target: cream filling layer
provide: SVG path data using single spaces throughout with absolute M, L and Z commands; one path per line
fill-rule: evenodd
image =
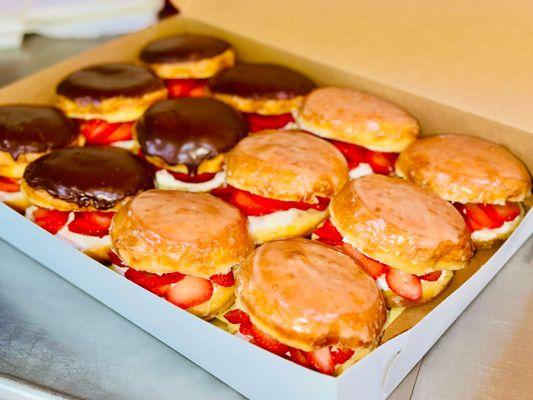
M 520 222 L 522 218 L 523 214 L 523 209 L 520 214 L 514 220 L 504 222 L 500 227 L 492 229 L 485 228 L 480 230 L 477 230 L 471 233 L 472 240 L 479 242 L 491 241 L 491 240 L 507 236 L 516 229 Z
M 179 190 L 193 192 L 207 192 L 224 185 L 226 176 L 225 171 L 220 171 L 210 180 L 205 182 L 197 183 L 184 182 L 177 179 L 165 169 L 159 169 L 155 175 L 155 185 L 157 189 L 172 190 Z
M 369 175 L 374 173 L 372 167 L 367 163 L 360 163 L 357 167 L 350 170 L 349 173 L 349 179 L 352 180 L 356 179 L 363 176 Z

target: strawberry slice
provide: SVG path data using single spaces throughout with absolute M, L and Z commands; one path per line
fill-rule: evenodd
M 12 193 L 20 191 L 20 185 L 17 179 L 9 178 L 0 176 L 0 190 L 1 192 L 5 192 Z
M 103 237 L 109 234 L 109 230 L 112 219 L 115 213 L 113 212 L 75 212 L 73 221 L 69 223 L 68 228 L 71 232 L 89 236 Z
M 377 174 L 390 175 L 394 171 L 394 167 L 396 160 L 398 157 L 398 153 L 388 153 L 384 152 L 368 151 L 366 155 L 366 162 L 371 166 L 373 171 Z
M 103 145 L 112 143 L 118 141 L 127 140 L 131 140 L 131 127 L 133 126 L 133 122 L 118 123 L 109 123 L 105 121 L 96 119 L 94 120 L 83 121 L 80 126 L 80 132 L 86 139 L 88 145 Z
M 138 271 L 134 269 L 130 268 L 125 272 L 125 277 L 140 286 L 148 290 L 153 291 L 157 291 L 159 287 L 172 284 L 184 279 L 185 275 L 178 272 L 169 273 L 161 275 L 154 274 L 143 271 Z
M 209 280 L 188 275 L 183 278 L 183 279 L 172 285 L 167 296 L 168 300 L 181 308 L 186 309 L 203 303 L 207 301 L 211 298 L 213 291 L 213 285 Z
M 307 360 L 316 370 L 324 374 L 333 375 L 335 370 L 335 366 L 332 355 L 328 346 L 321 349 L 306 353 Z
M 180 173 L 169 170 L 167 170 L 174 178 L 183 182 L 192 183 L 201 183 L 212 180 L 216 174 L 217 173 L 206 173 L 195 175 L 191 175 L 183 173 Z
M 280 129 L 284 127 L 289 123 L 294 122 L 294 119 L 291 113 L 282 114 L 278 115 L 264 115 L 252 113 L 245 113 L 244 116 L 247 121 L 249 125 L 249 131 L 253 133 L 264 130 L 269 129 Z
M 196 97 L 201 97 L 206 96 L 208 92 L 207 87 L 207 79 L 170 79 L 165 81 L 167 88 L 169 92 L 169 98 Z
M 497 221 L 503 225 L 505 222 L 513 220 L 520 215 L 521 210 L 517 203 L 507 203 L 504 205 L 494 205 L 496 204 L 479 205 L 483 210 L 492 220 Z
M 334 364 L 337 365 L 342 364 L 349 360 L 354 354 L 354 351 L 350 349 L 339 348 L 335 350 L 330 350 L 333 360 Z
M 215 188 L 211 190 L 211 194 L 229 203 L 234 192 L 234 188 L 230 186 L 220 186 L 222 187 Z
M 422 295 L 422 288 L 420 280 L 416 275 L 410 274 L 394 268 L 390 268 L 386 275 L 386 279 L 387 283 L 391 290 L 402 297 L 412 301 L 418 300 Z
M 120 267 L 125 268 L 126 266 L 114 251 L 110 250 L 108 252 L 108 257 L 111 263 L 115 265 Z
M 289 350 L 289 346 L 286 345 L 278 341 L 269 335 L 261 331 L 254 325 L 252 325 L 251 328 L 253 338 L 255 344 L 262 348 L 271 352 L 278 355 L 283 355 Z
M 298 364 L 307 368 L 311 368 L 312 366 L 308 360 L 305 352 L 302 350 L 294 348 L 289 348 L 289 351 L 290 359 L 294 362 Z
M 319 237 L 318 240 L 325 243 L 333 246 L 338 245 L 342 245 L 342 240 L 343 240 L 342 236 L 335 227 L 332 223 L 330 219 L 326 219 L 323 225 L 316 229 L 313 233 Z
M 389 270 L 388 266 L 384 264 L 370 258 L 360 252 L 353 246 L 347 243 L 343 243 L 340 249 L 349 255 L 370 275 L 375 279 L 377 279 L 381 275 L 385 273 Z
M 340 150 L 347 160 L 350 169 L 356 168 L 360 163 L 366 162 L 366 154 L 368 150 L 362 147 L 357 145 L 339 141 L 331 140 L 331 143 Z
M 230 311 L 229 311 L 224 314 L 224 318 L 229 322 L 233 324 L 240 324 L 244 322 L 250 322 L 250 319 L 247 313 L 239 309 L 234 309 Z
M 212 282 L 220 286 L 227 287 L 229 287 L 234 286 L 235 282 L 234 278 L 233 271 L 229 271 L 228 273 L 224 274 L 217 274 L 210 277 L 211 282 Z
M 437 281 L 440 277 L 442 273 L 442 271 L 436 271 L 432 272 L 418 277 L 422 280 L 429 281 Z
M 468 203 L 468 204 L 463 205 L 463 213 L 466 217 L 484 228 L 490 229 L 494 229 L 502 225 L 500 222 L 489 217 L 489 216 L 479 204 Z
M 32 214 L 34 222 L 42 228 L 55 235 L 66 223 L 68 219 L 69 212 L 65 212 L 56 210 L 52 210 L 41 208 L 37 208 Z
M 149 288 L 148 290 L 153 293 L 161 297 L 166 297 L 166 296 L 169 292 L 171 288 L 171 285 L 169 284 L 167 285 L 163 285 Z

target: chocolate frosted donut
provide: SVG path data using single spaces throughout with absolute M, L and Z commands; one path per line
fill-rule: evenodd
M 147 63 L 167 63 L 195 61 L 214 57 L 231 48 L 229 43 L 219 39 L 207 36 L 197 35 L 177 35 L 155 40 L 147 44 L 140 53 L 140 59 Z
M 83 148 L 69 148 L 58 150 L 48 154 L 29 164 L 25 171 L 23 178 L 30 188 L 44 190 L 55 198 L 85 207 L 92 207 L 102 210 L 111 208 L 124 199 L 139 192 L 153 187 L 151 167 L 143 160 L 123 149 L 114 147 L 85 147 Z
M 151 92 L 157 91 L 165 88 L 164 84 L 157 76 L 157 75 L 148 69 L 143 67 L 125 63 L 110 63 L 90 66 L 74 72 L 69 75 L 61 81 L 57 87 L 57 94 L 72 99 L 79 99 L 86 98 L 100 100 L 112 97 L 139 97 Z
M 247 124 L 240 114 L 229 106 L 217 100 L 206 98 L 183 98 L 159 102 L 147 110 L 136 126 L 137 139 L 145 155 L 159 157 L 170 165 L 185 164 L 189 168 L 189 172 L 194 172 L 203 160 L 209 159 L 226 152 L 236 145 L 248 132 Z
M 299 96 L 303 96 L 309 93 L 315 86 L 311 80 L 298 72 L 282 66 L 270 64 L 239 64 L 222 71 L 210 80 L 209 84 L 212 92 L 252 99 L 263 99 L 284 100 Z
M 16 160 L 20 155 L 28 153 L 44 153 L 54 149 L 69 146 L 79 134 L 75 123 L 65 116 L 62 111 L 56 108 L 48 106 L 28 105 L 5 105 L 0 107 L 0 151 L 8 153 Z

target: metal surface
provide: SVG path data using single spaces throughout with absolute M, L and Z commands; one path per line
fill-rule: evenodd
M 28 257 L 0 240 L 0 398 L 13 399 L 31 398 L 138 399 L 233 399 L 241 396 L 206 372 Z M 533 390 L 533 349 L 528 345 L 533 334 L 533 280 L 530 275 L 533 264 L 533 242 L 531 238 L 448 331 L 389 398 L 396 400 L 421 399 L 527 399 Z M 0 52 L 0 85 L 8 83 L 100 43 L 106 39 L 94 41 L 60 41 L 33 36 L 26 39 L 23 49 Z

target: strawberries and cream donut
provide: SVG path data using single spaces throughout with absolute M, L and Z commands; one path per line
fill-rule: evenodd
M 110 63 L 89 66 L 74 72 L 64 78 L 58 85 L 56 91 L 56 105 L 60 108 L 71 118 L 79 120 L 80 131 L 85 137 L 88 145 L 104 145 L 109 144 L 130 149 L 133 145 L 131 128 L 133 124 L 143 113 L 152 104 L 167 97 L 167 91 L 161 79 L 147 68 L 125 63 Z
M 253 249 L 253 241 L 248 231 L 245 216 L 236 208 L 209 194 L 164 190 L 150 190 L 139 195 L 126 204 L 117 213 L 111 225 L 111 236 L 117 264 L 122 265 L 125 277 L 186 310 L 205 319 L 211 319 L 217 314 L 228 309 L 234 301 L 234 285 L 233 268 L 238 266 Z
M 479 138 L 463 135 L 439 135 L 419 139 L 406 149 L 400 156 L 396 164 L 396 172 L 399 176 L 407 179 L 454 204 L 464 217 L 476 247 L 489 247 L 496 243 L 509 237 L 520 222 L 524 214 L 524 208 L 521 202 L 531 194 L 531 178 L 525 166 L 503 146 Z
M 237 325 L 240 335 L 267 350 L 287 358 L 301 365 L 329 375 L 337 375 L 368 353 L 380 343 L 386 318 L 386 307 L 380 291 L 374 281 L 348 256 L 333 248 L 314 241 L 298 238 L 267 243 L 259 247 L 237 271 L 236 307 L 223 316 L 231 325 Z
M 299 131 L 283 131 L 267 130 L 246 137 L 232 150 L 228 153 L 226 163 L 226 178 L 228 186 L 213 192 L 242 210 L 248 216 L 251 232 L 257 244 L 273 240 L 301 236 L 309 233 L 328 216 L 327 208 L 330 198 L 338 192 L 349 178 L 347 164 L 341 153 L 330 143 L 307 133 Z
M 25 169 L 30 162 L 55 149 L 71 146 L 83 145 L 84 139 L 78 132 L 76 125 L 64 115 L 61 110 L 48 106 L 15 104 L 0 106 L 0 200 L 18 211 L 24 211 L 29 205 L 20 188 L 20 182 Z
M 432 299 L 444 290 L 452 279 L 454 270 L 465 268 L 473 255 L 473 247 L 469 232 L 463 219 L 459 213 L 451 204 L 405 180 L 374 174 L 352 180 L 330 203 L 330 218 L 313 233 L 313 237 L 321 241 L 340 248 L 355 259 L 378 283 L 384 294 L 388 307 L 419 305 Z
M 299 128 L 330 140 L 345 156 L 349 163 L 351 179 L 373 173 L 388 175 L 394 172 L 394 163 L 399 153 L 415 140 L 419 132 L 418 122 L 404 110 L 394 104 L 370 94 L 347 88 L 333 87 L 324 87 L 313 90 L 305 99 L 301 106 L 294 114 Z
M 281 129 L 293 123 L 292 111 L 300 106 L 303 99 L 315 86 L 311 80 L 294 70 L 279 65 L 269 64 L 239 64 L 222 71 L 210 80 L 209 84 L 214 96 L 243 112 L 249 123 L 251 132 L 255 132 L 268 129 Z
M 151 168 L 147 163 L 124 149 L 113 147 L 84 147 L 56 150 L 30 163 L 24 173 L 21 187 L 24 194 L 32 206 L 26 210 L 27 217 L 46 230 L 92 257 L 100 261 L 107 261 L 110 246 L 109 227 L 113 216 L 120 205 L 132 196 L 142 191 L 153 187 L 153 178 Z
M 200 97 L 209 94 L 207 80 L 223 69 L 235 65 L 235 52 L 227 42 L 217 38 L 202 35 L 180 34 L 150 41 L 140 52 L 140 59 L 150 67 L 158 76 L 164 80 L 169 92 L 169 98 L 192 97 Z
M 149 108 L 135 126 L 135 136 L 144 157 L 158 168 L 155 174 L 155 186 L 159 189 L 172 189 L 196 192 L 206 192 L 221 186 L 225 183 L 225 167 L 224 163 L 225 153 L 235 146 L 248 132 L 246 121 L 238 112 L 226 104 L 211 98 L 181 98 L 162 101 Z

